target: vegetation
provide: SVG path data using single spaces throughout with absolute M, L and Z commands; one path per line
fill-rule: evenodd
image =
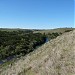
M 1 44 L 0 44 L 0 54 L 4 53 L 5 58 L 14 55 L 16 56 L 18 55 L 21 56 L 21 55 L 26 55 L 26 56 L 24 56 L 19 58 L 15 58 L 12 60 L 0 65 L 0 75 L 5 75 L 5 74 L 8 75 L 9 74 L 9 75 L 15 74 L 15 75 L 36 75 L 36 74 L 38 75 L 41 74 L 41 75 L 47 75 L 47 74 L 50 74 L 53 75 L 54 74 L 54 75 L 64 75 L 65 74 L 65 75 L 72 75 L 75 74 L 75 70 L 74 69 L 75 66 L 74 66 L 75 64 L 74 64 L 74 61 L 75 61 L 74 56 L 75 54 L 74 54 L 74 49 L 75 49 L 74 43 L 75 44 L 74 37 L 75 35 L 74 35 L 75 31 L 72 31 L 68 33 L 65 33 L 66 31 L 64 31 L 64 34 L 62 32 L 59 32 L 59 33 L 58 32 L 52 32 L 51 33 L 49 32 L 49 33 L 44 33 L 42 34 L 42 33 L 33 33 L 33 31 L 28 31 L 28 32 L 27 31 L 17 30 L 16 31 L 11 31 L 11 30 L 10 31 L 0 31 L 0 42 Z M 44 44 L 44 45 L 41 46 L 41 47 L 37 48 L 36 51 L 35 48 L 39 45 L 41 45 L 41 44 L 46 41 L 46 38 L 48 38 L 48 41 L 52 39 L 54 39 L 54 40 L 53 40 L 49 42 Z M 9 53 L 9 55 L 8 56 L 5 56 L 5 55 L 7 55 L 7 53 Z M 1 58 L 1 56 L 0 57 L 1 59 L 4 59 L 3 57 Z M 59 36 L 58 38 L 56 38 L 57 36 Z M 59 36 L 60 34 L 61 36 Z M 55 37 L 56 39 L 54 39 Z M 15 44 L 14 42 L 16 42 Z M 35 51 L 33 51 L 34 49 Z M 33 51 L 32 53 L 31 51 Z M 29 52 L 31 52 L 30 54 Z M 29 54 L 27 54 L 28 52 Z M 12 40 L 14 40 L 12 41 Z M 11 47 L 13 47 L 11 48 Z M 14 48 L 14 47 L 16 47 Z M 4 52 L 3 51 L 4 50 Z M 9 35 L 8 34 L 9 34 Z M 61 34 L 62 34 L 62 35 Z M 1 42 L 2 41 L 2 42 Z M 5 50 L 4 49 L 5 49 Z M 8 51 L 9 50 L 9 51 Z M 26 54 L 27 54 L 27 55 Z M 65 62 L 64 61 L 65 61 Z M 38 63 L 37 63 L 38 62 Z
M 49 33 L 45 35 L 47 36 L 49 40 L 53 39 L 62 34 L 63 33 L 59 33 L 55 32 L 57 33 Z
M 24 55 L 34 50 L 35 47 L 36 49 L 36 46 L 43 44 L 45 41 L 45 37 L 46 39 L 45 35 L 44 35 L 40 33 L 34 33 L 31 31 L 25 31 L 20 30 L 16 31 L 10 31 L 12 32 L 6 31 L 0 31 L 0 60 L 4 59 L 10 56 L 14 55 L 18 56 L 16 55 Z
M 6 59 L 6 58 L 10 56 L 11 59 L 11 56 L 18 56 L 25 55 L 30 52 L 32 51 L 38 46 L 46 42 L 47 39 L 47 41 L 53 39 L 62 34 L 61 32 L 53 32 L 49 33 L 51 32 L 46 33 L 42 33 L 41 34 L 41 30 L 32 30 L 18 29 L 0 29 L 0 60 Z M 71 29 L 70 29 L 66 30 L 64 31 L 67 32 L 71 31 Z M 40 32 L 34 33 L 34 31 L 40 31 Z
M 65 30 L 65 32 L 69 32 L 73 30 Z

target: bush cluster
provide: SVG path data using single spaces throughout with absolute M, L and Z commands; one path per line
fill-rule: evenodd
M 7 31 L 0 31 L 0 60 L 1 60 L 13 55 L 17 56 L 18 55 L 25 55 L 30 52 L 34 50 L 36 47 L 36 46 L 40 45 L 44 43 L 46 39 L 45 40 L 46 36 L 44 34 L 38 33 L 34 33 L 31 31 L 26 32 L 28 31 L 23 31 L 19 30 L 17 31 L 11 31 L 13 32 Z

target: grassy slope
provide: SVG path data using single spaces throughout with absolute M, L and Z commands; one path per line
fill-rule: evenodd
M 17 61 L 12 65 L 10 63 L 9 68 L 6 68 L 8 69 L 2 71 L 0 75 L 75 75 L 75 31 L 67 33 L 66 33 L 60 36 L 55 39 L 48 42 L 39 48 L 35 51 L 31 53 L 26 56 L 21 58 L 21 59 Z
M 63 33 L 67 30 L 75 30 L 75 28 L 58 28 L 56 29 L 52 29 L 42 30 L 34 31 L 34 33 L 44 33 L 48 34 L 49 33 L 54 33 L 52 32 L 56 33 L 54 32 Z

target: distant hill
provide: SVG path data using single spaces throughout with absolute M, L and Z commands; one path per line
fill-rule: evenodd
M 1 31 L 14 31 L 21 30 L 19 28 L 0 28 Z
M 62 34 L 63 35 L 57 37 L 57 38 L 50 41 L 46 43 L 40 47 L 36 50 L 27 55 L 27 56 L 20 58 L 20 60 L 18 60 L 12 64 L 11 64 L 6 68 L 0 69 L 0 73 L 1 71 L 0 75 L 75 75 L 75 30 L 69 32 Z M 62 29 L 61 30 L 62 32 Z
M 57 33 L 55 32 L 59 33 L 63 33 L 68 32 L 74 30 L 75 30 L 75 28 L 58 28 L 54 29 L 48 29 L 42 30 L 38 30 L 36 31 L 35 29 L 34 33 L 46 33 L 44 34 L 53 33 Z
M 25 31 L 33 31 L 35 33 L 40 33 L 38 32 L 43 33 L 48 33 L 51 32 L 49 33 L 57 32 L 61 32 L 62 33 L 68 30 L 75 30 L 75 28 L 62 28 L 50 29 L 26 29 L 14 28 L 0 28 L 1 31 L 20 31 L 18 30 Z

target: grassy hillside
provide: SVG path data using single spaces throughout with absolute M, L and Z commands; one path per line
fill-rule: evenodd
M 63 33 L 67 30 L 75 30 L 75 28 L 62 28 L 50 29 L 26 29 L 14 28 L 9 29 L 11 28 L 0 28 L 1 31 L 11 31 L 9 32 L 14 31 L 31 31 L 35 33 L 47 33 L 45 34 L 50 33 L 54 33 L 52 32 L 56 33 L 54 32 Z
M 9 65 L 8 68 L 1 69 L 0 67 L 0 73 L 1 71 L 0 75 L 75 75 L 75 30 L 67 33 L 62 34 L 62 35 L 57 37 L 57 38 L 50 41 L 46 43 L 40 47 L 36 50 L 31 53 L 30 53 L 26 56 L 21 58 L 21 59 L 17 61 L 12 64 Z
M 35 29 L 34 33 L 46 33 L 44 34 L 53 33 L 57 33 L 55 32 L 60 33 L 66 33 L 64 32 L 75 30 L 75 28 L 55 28 L 57 29 L 52 29 L 42 30 L 38 30 L 36 31 Z

